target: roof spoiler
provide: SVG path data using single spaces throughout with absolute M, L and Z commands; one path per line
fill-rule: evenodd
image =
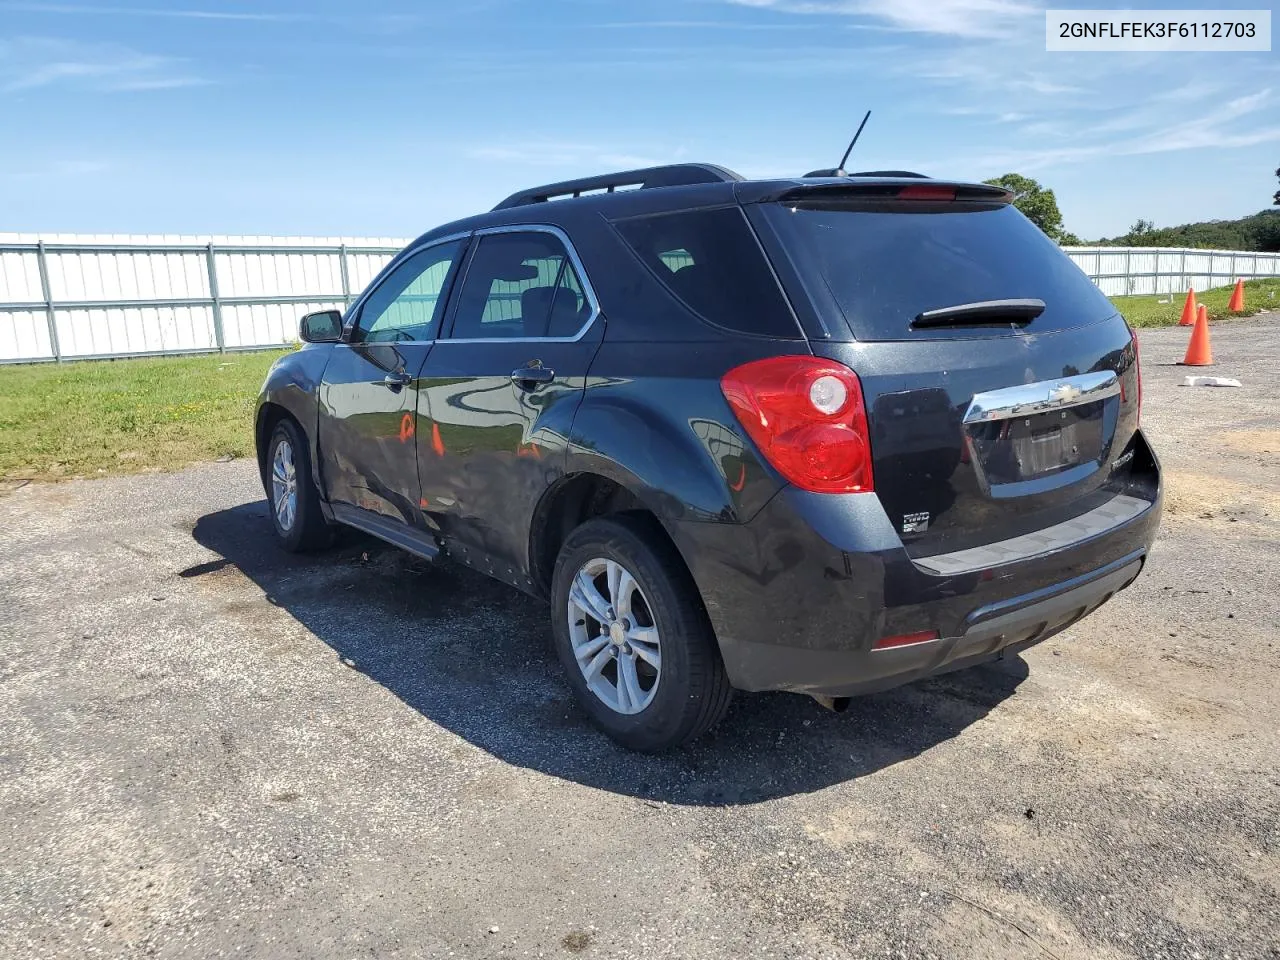
M 849 177 L 806 182 L 801 180 L 761 185 L 762 190 L 751 190 L 752 184 L 745 184 L 740 189 L 740 201 L 745 202 L 774 202 L 847 199 L 853 200 L 928 202 L 967 202 L 1010 203 L 1013 198 L 1012 193 L 1002 188 L 988 185 L 917 178 L 890 178 L 878 179 Z

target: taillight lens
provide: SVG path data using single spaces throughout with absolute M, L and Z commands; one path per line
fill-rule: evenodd
M 874 489 L 868 425 L 860 382 L 853 371 L 840 363 L 810 356 L 781 356 L 750 362 L 728 372 L 721 380 L 722 390 L 736 417 L 767 460 L 787 481 L 804 490 L 823 493 L 866 492 Z

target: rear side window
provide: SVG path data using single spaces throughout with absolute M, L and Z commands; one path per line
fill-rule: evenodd
M 1053 242 L 1012 206 L 981 204 L 919 205 L 902 203 L 875 207 L 763 204 L 764 210 L 817 304 L 833 302 L 858 340 L 984 337 L 1021 332 L 1033 334 L 1087 324 L 1112 316 L 1117 311 L 1088 278 Z M 1044 300 L 1046 311 L 1025 326 L 912 328 L 912 321 L 922 312 L 979 301 L 1023 298 Z
M 662 214 L 615 221 L 614 226 L 638 257 L 682 304 L 706 321 L 732 331 L 767 337 L 799 338 L 797 323 L 741 210 L 738 206 Z

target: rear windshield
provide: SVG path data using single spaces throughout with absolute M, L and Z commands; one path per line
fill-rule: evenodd
M 1107 318 L 1117 312 L 1095 285 L 1049 238 L 1012 206 L 980 204 L 886 204 L 861 207 L 770 203 L 762 206 L 821 311 L 841 313 L 858 340 L 881 340 L 1006 335 L 1019 332 L 1038 333 L 1086 324 Z M 1006 325 L 912 329 L 911 322 L 922 312 L 979 301 L 1026 298 L 1044 300 L 1047 309 L 1023 328 Z

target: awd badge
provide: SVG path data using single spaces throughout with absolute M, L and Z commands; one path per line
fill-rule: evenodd
M 922 512 L 907 514 L 903 515 L 902 530 L 903 533 L 921 533 L 927 531 L 930 519 L 930 512 Z

